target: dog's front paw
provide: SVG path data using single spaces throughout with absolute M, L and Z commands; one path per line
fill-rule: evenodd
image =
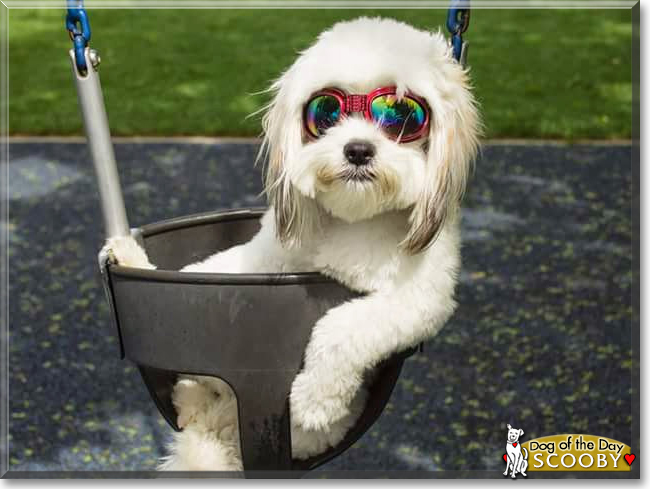
M 349 413 L 345 402 L 330 385 L 324 385 L 313 376 L 303 372 L 297 376 L 293 383 L 290 397 L 291 417 L 294 422 L 305 430 L 327 430 L 329 426 Z
M 112 262 L 116 263 L 121 266 L 137 268 L 152 269 L 157 268 L 150 263 L 145 251 L 141 248 L 132 236 L 122 236 L 108 239 L 102 251 L 108 255 Z
M 360 383 L 353 380 L 337 377 L 335 371 L 330 371 L 328 375 L 319 375 L 304 370 L 294 380 L 290 397 L 291 418 L 293 422 L 305 430 L 309 431 L 318 430 L 327 431 L 331 425 L 349 414 L 349 406 Z

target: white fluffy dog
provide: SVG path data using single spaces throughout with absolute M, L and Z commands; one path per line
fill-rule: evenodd
M 258 234 L 249 242 L 218 253 L 182 270 L 221 273 L 319 271 L 366 295 L 330 309 L 315 325 L 305 354 L 304 367 L 291 386 L 290 405 L 294 458 L 304 458 L 321 452 L 339 442 L 365 406 L 364 375 L 386 357 L 436 335 L 455 309 L 454 292 L 460 265 L 459 206 L 477 149 L 479 124 L 475 101 L 470 93 L 467 73 L 453 58 L 443 34 L 421 31 L 395 20 L 362 18 L 339 23 L 323 33 L 270 88 L 274 96 L 265 113 L 263 154 L 268 156 L 266 190 L 270 205 Z M 176 384 L 173 399 L 183 431 L 175 435 L 170 454 L 160 468 L 172 470 L 241 470 L 235 397 L 226 384 L 217 379 L 185 376 Z M 386 129 L 384 117 L 395 113 L 382 111 L 381 103 L 398 103 L 411 95 L 429 115 L 416 138 L 407 143 L 406 119 L 399 135 Z M 309 135 L 306 106 L 315 92 L 336 87 L 351 110 L 342 116 L 326 106 L 336 121 L 321 119 L 320 133 Z M 128 237 L 108 240 L 109 253 L 123 266 L 152 267 L 143 251 Z M 374 93 L 378 87 L 393 87 L 394 98 L 379 100 L 376 114 L 362 111 L 369 98 L 356 95 Z

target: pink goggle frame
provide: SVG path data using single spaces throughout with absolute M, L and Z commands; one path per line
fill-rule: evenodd
M 339 112 L 335 121 L 328 120 L 329 125 L 326 129 L 334 125 L 348 115 L 355 112 L 362 113 L 366 120 L 376 123 L 384 132 L 387 136 L 401 143 L 407 143 L 418 139 L 427 133 L 430 121 L 430 110 L 425 100 L 417 95 L 408 92 L 399 100 L 395 97 L 389 97 L 396 95 L 396 87 L 382 87 L 374 90 L 366 95 L 360 94 L 348 94 L 342 90 L 335 88 L 326 88 L 311 95 L 303 110 L 303 124 L 306 134 L 312 139 L 318 139 L 322 134 L 316 120 L 319 115 L 313 105 L 320 97 L 331 97 L 337 100 Z M 400 118 L 395 116 L 395 110 L 386 105 L 390 102 L 394 103 L 397 102 L 412 110 L 402 124 Z M 409 131 L 405 133 L 406 123 L 413 117 Z M 401 127 L 399 131 L 389 130 Z

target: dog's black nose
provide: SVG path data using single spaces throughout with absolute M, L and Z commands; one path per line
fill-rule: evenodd
M 359 166 L 365 165 L 370 163 L 376 152 L 376 149 L 374 145 L 370 143 L 361 141 L 351 141 L 345 145 L 343 151 L 346 158 L 350 163 Z

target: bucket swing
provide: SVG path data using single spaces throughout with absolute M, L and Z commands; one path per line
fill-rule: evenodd
M 317 273 L 244 274 L 196 273 L 178 272 L 181 267 L 251 239 L 260 227 L 261 209 L 236 210 L 187 216 L 147 225 L 131 230 L 128 224 L 98 75 L 99 55 L 89 48 L 90 26 L 81 0 L 69 0 L 66 23 L 73 45 L 69 53 L 88 144 L 97 177 L 106 237 L 133 235 L 156 265 L 156 270 L 129 268 L 112 263 L 104 252 L 99 254 L 99 264 L 109 308 L 119 339 L 121 356 L 135 363 L 158 410 L 173 429 L 179 431 L 170 394 L 179 374 L 217 376 L 229 384 L 237 397 L 242 461 L 245 470 L 311 470 L 339 455 L 363 435 L 380 415 L 389 399 L 405 359 L 414 353 L 415 349 L 396 353 L 376 367 L 368 389 L 368 401 L 362 414 L 340 443 L 324 452 L 305 460 L 293 459 L 291 451 L 290 416 L 288 398 L 294 377 L 298 374 L 313 324 L 330 308 L 359 295 L 334 281 Z M 467 48 L 461 37 L 468 24 L 469 14 L 468 3 L 455 1 L 448 13 L 447 24 L 452 34 L 451 44 L 456 59 L 464 63 Z

